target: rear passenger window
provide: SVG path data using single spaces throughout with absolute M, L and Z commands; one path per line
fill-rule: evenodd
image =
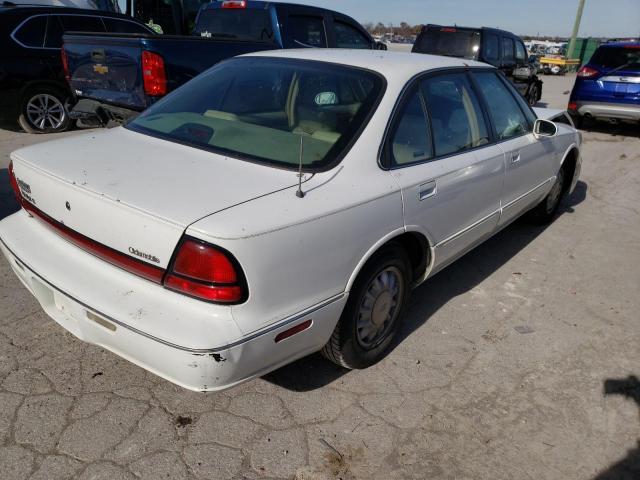
M 495 72 L 478 72 L 473 74 L 486 101 L 490 115 L 494 124 L 499 139 L 506 139 L 521 135 L 530 131 L 530 127 L 528 122 L 516 99 L 512 94 L 507 87 L 497 76 Z
M 16 40 L 20 43 L 27 47 L 42 47 L 44 43 L 44 36 L 46 28 L 46 16 L 30 17 L 14 34 Z
M 511 64 L 515 63 L 514 43 L 513 39 L 506 37 L 502 37 L 503 64 Z
M 424 110 L 420 94 L 417 89 L 404 105 L 398 121 L 396 122 L 394 132 L 391 137 L 390 149 L 391 163 L 396 166 L 402 166 L 427 160 L 433 157 L 432 143 L 428 126 L 426 114 Z
M 96 17 L 77 15 L 63 15 L 59 17 L 61 20 L 65 34 L 67 32 L 105 32 L 104 26 L 100 18 L 101 17 Z
M 499 41 L 497 35 L 487 33 L 484 35 L 483 42 L 483 56 L 485 61 L 492 64 L 497 66 L 499 62 Z
M 519 65 L 523 65 L 527 63 L 526 54 L 526 50 L 523 43 L 519 41 L 515 41 L 515 48 L 516 48 L 515 52 L 516 62 Z
M 138 33 L 142 34 L 146 33 L 150 33 L 148 29 L 143 26 L 138 24 L 134 22 L 112 18 L 102 17 L 103 22 L 106 28 L 106 31 L 110 33 Z
M 295 44 L 304 47 L 326 47 L 327 45 L 324 24 L 322 17 L 300 16 L 291 16 L 291 23 L 293 26 L 293 39 Z
M 370 49 L 370 44 L 367 38 L 362 33 L 352 26 L 340 21 L 334 21 L 334 30 L 336 38 L 336 46 L 339 48 L 364 49 Z
M 477 98 L 466 75 L 461 73 L 458 74 L 439 75 L 421 82 L 421 87 L 430 117 L 435 147 L 435 155 L 440 156 L 459 152 L 485 144 L 489 142 L 488 130 Z
M 62 25 L 58 15 L 50 15 L 48 18 L 47 30 L 46 31 L 45 47 L 50 48 L 61 48 L 63 31 Z

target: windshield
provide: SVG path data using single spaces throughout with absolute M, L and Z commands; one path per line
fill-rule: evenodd
M 206 9 L 200 12 L 194 33 L 196 35 L 214 38 L 229 38 L 273 42 L 274 40 L 271 17 L 268 10 L 260 9 Z
M 480 32 L 466 29 L 463 30 L 452 27 L 437 27 L 426 29 L 419 37 L 413 49 L 414 52 L 456 57 L 471 59 L 477 59 L 480 46 Z
M 589 62 L 589 64 L 596 65 L 606 68 L 617 68 L 625 66 L 631 69 L 640 69 L 640 47 L 630 46 L 626 47 L 599 47 L 596 51 Z
M 254 57 L 244 57 L 223 62 L 197 77 L 153 106 L 127 125 L 129 129 L 235 157 L 294 169 L 299 165 L 302 138 L 302 163 L 306 170 L 321 169 L 340 159 L 352 141 L 360 132 L 375 109 L 384 89 L 384 79 L 372 72 L 350 67 L 311 61 Z

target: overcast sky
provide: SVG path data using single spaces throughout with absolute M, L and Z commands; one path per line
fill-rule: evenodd
M 291 2 L 321 6 L 346 13 L 362 23 L 369 22 L 398 23 L 405 21 L 410 24 L 438 23 L 471 26 L 487 26 L 501 28 L 523 35 L 547 35 L 570 36 L 579 0 L 381 0 L 282 0 Z M 640 36 L 640 0 L 586 0 L 579 36 L 635 37 Z

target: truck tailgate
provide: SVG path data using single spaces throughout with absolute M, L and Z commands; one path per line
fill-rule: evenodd
M 69 71 L 71 89 L 77 96 L 99 100 L 110 104 L 123 106 L 137 110 L 143 110 L 147 105 L 142 82 L 141 55 L 145 35 L 106 35 L 77 34 L 64 36 L 64 49 L 67 59 Z

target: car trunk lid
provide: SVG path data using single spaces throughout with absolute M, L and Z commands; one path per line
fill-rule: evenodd
M 292 172 L 255 164 L 146 136 L 121 128 L 102 131 L 68 139 L 62 139 L 25 148 L 13 153 L 14 169 L 23 196 L 52 221 L 110 249 L 163 269 L 167 267 L 176 245 L 188 225 L 206 216 L 296 184 L 296 175 Z

